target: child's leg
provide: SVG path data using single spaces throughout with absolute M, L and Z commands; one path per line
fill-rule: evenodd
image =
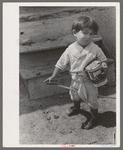
M 88 120 L 85 120 L 87 121 L 83 123 L 82 126 L 83 129 L 87 129 L 87 130 L 92 128 L 93 126 L 94 121 L 98 115 L 98 109 L 96 109 L 90 108 L 91 116 Z
M 74 105 L 72 108 L 71 106 L 69 110 L 67 110 L 67 115 L 70 116 L 78 114 L 80 111 L 80 101 L 73 101 Z
M 71 90 L 70 93 L 71 99 L 73 102 L 74 106 L 72 107 L 67 111 L 67 115 L 70 116 L 74 115 L 79 113 L 80 109 L 80 98 L 78 94 L 79 93 Z M 71 82 L 71 87 L 78 89 L 79 86 L 79 82 L 77 82 L 73 80 Z
M 97 101 L 98 91 L 99 90 L 95 87 L 94 87 L 93 83 L 89 80 L 86 80 L 84 83 L 86 89 L 87 95 L 87 99 L 91 106 L 89 106 L 93 109 L 98 109 L 99 107 L 99 105 Z
M 87 130 L 91 129 L 94 125 L 94 122 L 98 115 L 98 109 L 92 109 L 91 107 L 91 115 L 92 115 L 90 119 L 88 120 L 90 121 L 86 121 L 82 126 L 82 128 Z
M 85 83 L 85 87 L 87 92 L 88 98 L 88 100 L 91 105 L 90 109 L 91 115 L 90 119 L 83 124 L 82 127 L 82 128 L 87 129 L 91 129 L 93 125 L 93 121 L 94 121 L 98 114 L 98 111 L 99 105 L 97 101 L 97 99 L 98 93 L 97 88 L 94 87 L 91 81 L 87 80 Z

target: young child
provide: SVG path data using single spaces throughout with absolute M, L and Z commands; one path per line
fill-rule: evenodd
M 95 20 L 88 16 L 82 16 L 78 18 L 77 18 L 73 24 L 72 27 L 72 33 L 76 40 L 75 42 L 68 46 L 68 47 L 61 56 L 59 60 L 57 62 L 53 73 L 52 76 L 45 80 L 46 84 L 51 82 L 57 77 L 60 72 L 64 70 L 67 65 L 69 65 L 69 71 L 71 75 L 71 87 L 72 87 L 78 90 L 77 92 L 72 90 L 70 90 L 70 97 L 74 104 L 74 106 L 69 109 L 68 112 L 68 116 L 71 116 L 76 114 L 79 113 L 81 100 L 86 101 L 86 97 L 87 95 L 87 100 L 89 104 L 92 117 L 82 125 L 83 130 L 84 129 L 88 129 L 92 128 L 93 120 L 97 117 L 99 105 L 97 101 L 98 92 L 96 86 L 95 88 L 92 82 L 87 75 L 86 71 L 84 69 L 87 64 L 93 60 L 96 59 L 102 62 L 104 67 L 108 67 L 105 61 L 108 60 L 102 51 L 97 45 L 92 42 L 93 36 L 98 33 L 98 29 L 99 29 L 98 25 Z

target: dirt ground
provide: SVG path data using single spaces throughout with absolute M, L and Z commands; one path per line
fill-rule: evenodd
M 113 94 L 109 96 L 113 98 L 99 98 L 98 101 L 100 105 L 99 112 L 99 116 L 96 121 L 93 128 L 89 130 L 85 130 L 81 129 L 81 126 L 91 114 L 89 112 L 90 110 L 87 104 L 82 102 L 81 105 L 81 113 L 71 117 L 67 116 L 66 111 L 72 104 L 71 100 L 70 100 L 68 92 L 64 94 L 51 96 L 52 97 L 46 97 L 44 98 L 31 101 L 29 99 L 26 90 L 23 85 L 21 81 L 20 84 L 20 119 L 19 123 L 20 131 L 20 144 L 61 144 L 59 145 L 66 144 L 71 144 L 78 145 L 76 144 L 85 145 L 96 145 L 100 145 L 104 146 L 108 144 L 114 144 L 115 142 L 114 135 L 116 132 L 116 98 L 115 100 L 116 95 L 114 94 Z M 114 88 L 113 89 L 115 92 Z
M 116 94 L 115 87 L 110 87 L 108 90 L 104 88 L 103 95 L 109 95 L 111 98 L 103 97 L 99 97 L 98 100 L 100 106 L 99 111 L 99 116 L 95 122 L 93 129 L 87 130 L 81 129 L 81 126 L 86 120 L 90 115 L 90 110 L 89 106 L 85 103 L 81 102 L 81 109 L 80 113 L 71 117 L 67 117 L 66 110 L 73 105 L 72 104 L 67 89 L 65 94 L 55 95 L 48 97 L 38 99 L 34 100 L 29 100 L 27 92 L 23 84 L 20 79 L 20 100 L 19 109 L 20 113 L 19 120 L 19 138 L 20 144 L 59 144 L 63 147 L 68 144 L 77 145 L 100 145 L 104 147 L 109 144 L 115 144 L 116 122 Z M 20 10 L 20 31 L 22 35 L 20 37 L 21 46 L 22 50 L 24 49 L 29 50 L 33 48 L 35 50 L 39 45 L 39 49 L 45 43 L 44 47 L 51 46 L 56 42 L 56 44 L 61 43 L 57 40 L 60 39 L 63 43 L 68 42 L 67 44 L 69 44 L 68 38 L 64 40 L 60 38 L 70 35 L 69 26 L 75 17 L 79 16 L 80 12 L 85 14 L 85 9 L 76 9 L 76 11 L 72 8 L 68 12 L 68 8 L 61 8 L 62 13 L 57 9 L 48 9 L 44 8 L 43 11 L 40 8 L 35 9 L 31 8 L 25 8 Z M 91 8 L 87 8 L 87 14 L 91 14 L 103 16 L 101 15 L 103 14 L 95 13 L 103 11 L 100 7 L 95 10 Z M 106 10 L 111 14 L 110 10 Z M 104 24 L 99 24 L 103 27 Z M 105 19 L 108 16 L 104 16 Z M 51 13 L 53 15 L 48 15 Z M 111 31 L 113 29 L 110 27 Z M 39 13 L 43 12 L 43 14 Z

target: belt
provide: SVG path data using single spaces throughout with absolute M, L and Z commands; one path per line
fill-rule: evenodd
M 77 77 L 82 76 L 83 80 L 87 80 L 88 78 L 87 74 L 83 74 L 82 72 L 70 72 L 71 76 L 74 76 L 72 77 L 76 76 L 75 77 L 79 76 Z
M 70 72 L 71 75 L 85 75 L 81 72 Z

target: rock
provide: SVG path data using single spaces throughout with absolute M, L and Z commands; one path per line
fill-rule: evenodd
M 20 32 L 20 35 L 24 34 L 24 32 Z
M 60 117 L 58 115 L 54 115 L 54 118 L 57 119 Z
M 34 44 L 34 42 L 30 40 L 32 39 L 28 38 L 20 42 L 21 45 L 29 45 Z
M 40 75 L 42 73 L 38 72 L 37 71 L 36 75 Z
M 46 110 L 45 112 L 47 115 L 50 111 L 51 110 Z
M 70 133 L 72 133 L 71 129 L 69 132 Z
M 49 116 L 48 115 L 47 120 L 51 120 L 51 117 Z

